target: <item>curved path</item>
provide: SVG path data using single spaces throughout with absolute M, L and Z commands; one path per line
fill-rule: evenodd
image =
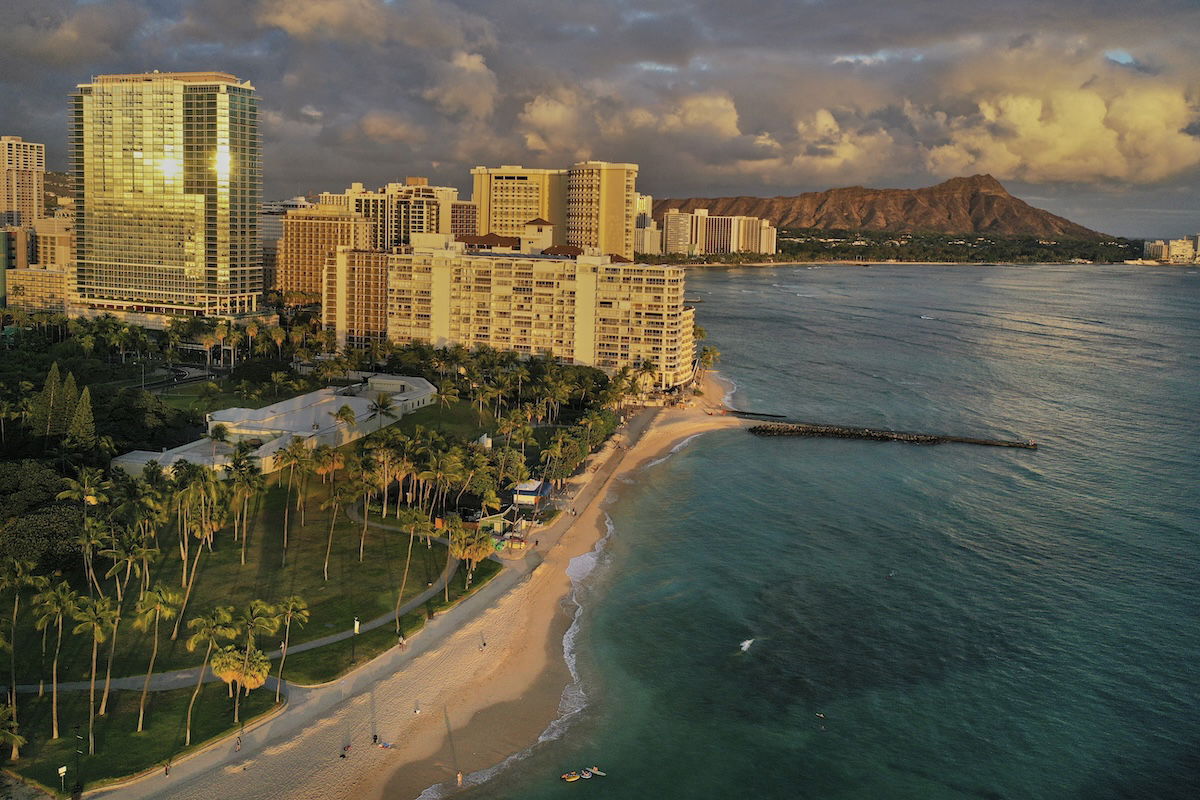
M 152 675 L 150 691 L 162 691 L 192 687 L 196 682 L 198 668 L 188 668 Z M 401 607 L 401 615 L 406 614 L 418 608 L 443 589 L 447 581 L 454 575 L 459 563 L 458 559 L 452 559 L 436 581 Z M 288 650 L 292 655 L 353 637 L 354 633 L 351 628 L 315 639 L 290 645 Z M 141 690 L 144 684 L 145 675 L 111 679 L 111 688 Z M 370 631 L 386 624 L 394 624 L 396 616 L 394 612 L 389 612 L 364 623 L 360 623 L 360 632 Z M 90 687 L 89 681 L 59 683 L 59 691 L 86 690 Z M 18 686 L 18 693 L 34 693 L 46 687 L 35 684 L 23 684 Z M 205 683 L 220 680 L 210 669 L 206 669 Z M 266 653 L 272 661 L 281 655 L 280 648 Z M 398 530 L 402 528 L 370 522 L 370 526 Z M 445 538 L 432 537 L 434 541 L 449 545 Z M 274 688 L 275 677 L 270 677 L 267 686 Z M 285 680 L 285 689 L 290 690 Z

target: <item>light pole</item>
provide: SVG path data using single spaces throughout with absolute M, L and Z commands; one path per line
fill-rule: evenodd
M 75 758 L 75 775 L 72 795 L 78 797 L 82 795 L 83 785 L 80 769 L 80 760 L 83 753 L 82 749 L 83 745 L 83 738 L 80 732 L 80 725 L 74 725 L 76 743 Z
M 352 641 L 352 664 L 356 663 L 356 640 L 360 630 L 360 621 L 358 616 L 354 616 L 354 621 Z

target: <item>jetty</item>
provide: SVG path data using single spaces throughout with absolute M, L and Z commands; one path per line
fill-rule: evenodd
M 957 443 L 1036 450 L 1039 446 L 1033 440 L 1007 440 L 918 433 L 859 427 L 798 422 L 775 422 L 754 425 L 748 431 L 757 436 L 772 437 L 785 436 L 854 439 L 881 441 L 895 441 L 913 444 L 932 445 L 947 443 Z M 758 418 L 766 415 L 729 412 L 741 416 Z

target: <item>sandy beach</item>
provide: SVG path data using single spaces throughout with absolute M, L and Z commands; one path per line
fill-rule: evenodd
M 563 657 L 563 637 L 575 614 L 567 568 L 572 558 L 591 551 L 606 532 L 603 504 L 620 477 L 667 453 L 676 443 L 702 432 L 746 425 L 737 418 L 710 413 L 720 408 L 725 389 L 712 374 L 705 380 L 704 393 L 687 407 L 638 412 L 565 488 L 565 514 L 530 536 L 539 542 L 533 553 L 513 563 L 472 600 L 442 614 L 414 638 L 392 672 L 366 680 L 375 661 L 339 681 L 338 697 L 323 697 L 323 702 L 309 701 L 302 689 L 290 703 L 293 719 L 305 719 L 303 728 L 273 732 L 270 726 L 244 735 L 244 747 L 235 754 L 219 744 L 211 766 L 179 781 L 155 778 L 101 794 L 114 797 L 188 798 L 203 794 L 233 800 L 270 796 L 295 800 L 414 798 L 432 784 L 454 789 L 459 772 L 469 786 L 475 773 L 498 764 L 534 743 L 559 713 L 560 700 L 572 678 Z M 376 747 L 373 737 L 392 747 Z

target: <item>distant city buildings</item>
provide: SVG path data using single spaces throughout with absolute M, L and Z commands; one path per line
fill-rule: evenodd
M 661 255 L 663 251 L 663 233 L 658 224 L 653 218 L 653 197 L 649 195 L 635 194 L 634 203 L 634 252 L 648 255 Z
M 373 189 L 355 182 L 343 191 L 273 203 L 262 203 L 257 98 L 252 85 L 226 72 L 104 74 L 79 85 L 71 97 L 70 162 L 75 194 L 52 219 L 43 214 L 45 147 L 10 136 L 1 137 L 0 298 L 14 308 L 72 315 L 114 314 L 131 323 L 161 328 L 176 316 L 258 317 L 264 288 L 274 289 L 287 304 L 321 302 L 324 323 L 341 347 L 360 347 L 383 341 L 486 346 L 607 369 L 633 368 L 663 389 L 681 385 L 693 376 L 693 310 L 683 303 L 684 274 L 680 268 L 632 264 L 635 252 L 663 253 L 666 236 L 652 217 L 653 198 L 636 193 L 637 164 L 587 160 L 559 170 L 506 165 L 472 168 L 472 198 L 463 201 L 454 187 L 432 186 L 421 176 Z M 686 217 L 701 230 L 684 235 L 686 252 L 698 252 L 691 239 L 722 251 L 759 247 L 742 218 L 707 218 L 700 212 Z
M 1200 234 L 1177 239 L 1165 240 L 1147 240 L 1144 244 L 1144 259 L 1166 263 L 1179 264 L 1189 264 L 1200 263 Z
M 0 226 L 30 226 L 44 215 L 45 145 L 24 141 L 20 136 L 0 136 Z
M 719 216 L 709 215 L 706 209 L 697 209 L 692 212 L 683 212 L 677 209 L 669 209 L 662 219 L 663 254 L 707 255 L 745 252 L 750 253 L 773 254 L 777 251 L 776 230 L 767 220 L 745 216 Z
M 227 73 L 214 72 L 154 73 L 103 75 L 78 86 L 71 99 L 71 162 L 76 194 L 76 294 L 81 313 L 112 312 L 143 325 L 162 328 L 171 315 L 233 316 L 258 312 L 263 288 L 261 248 L 257 225 L 262 195 L 257 100 L 253 86 Z

